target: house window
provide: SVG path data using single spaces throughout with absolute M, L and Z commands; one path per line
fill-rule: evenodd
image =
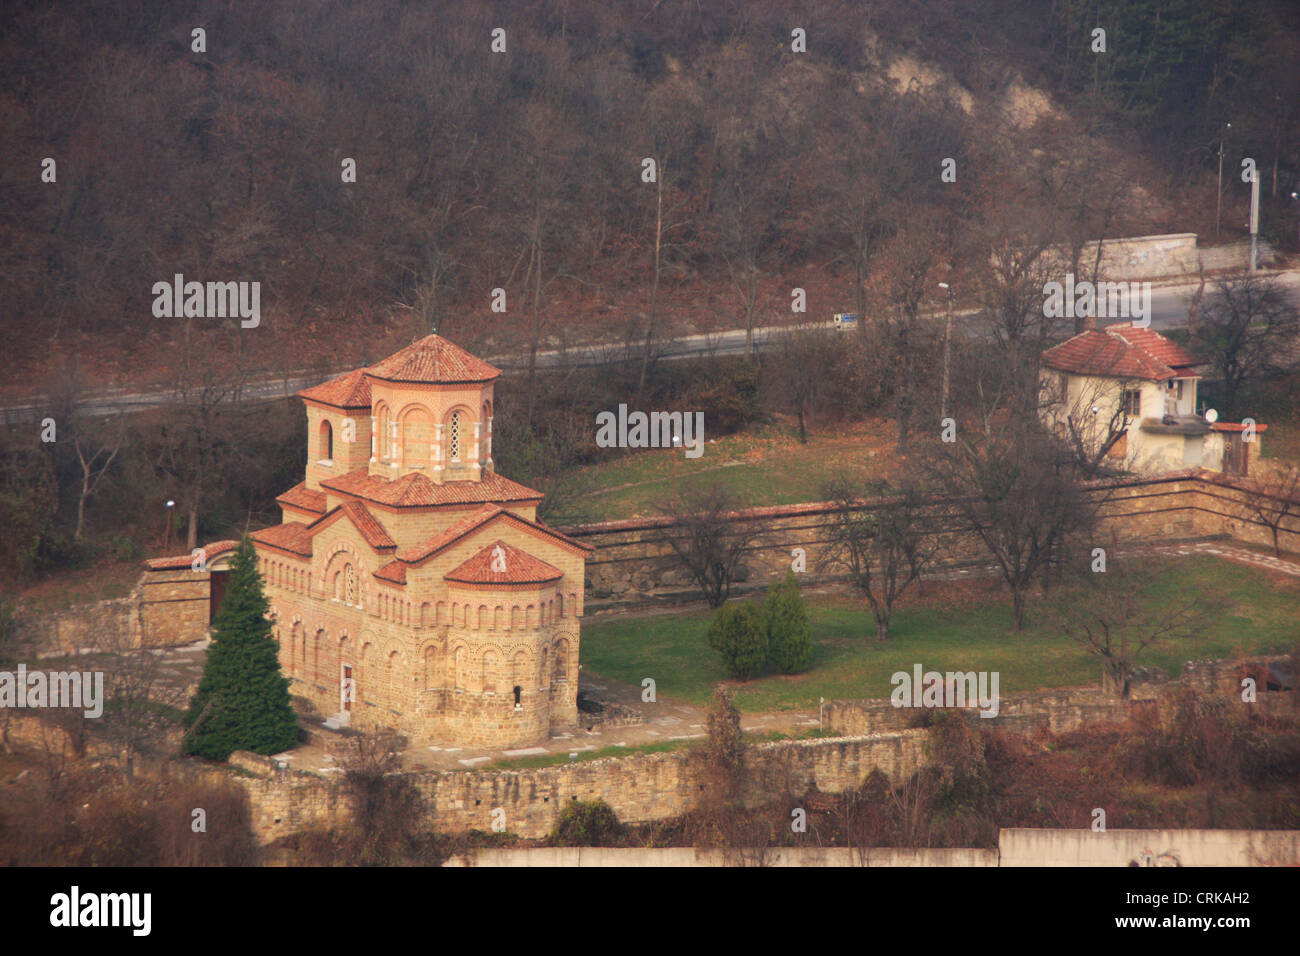
M 460 461 L 460 411 L 452 412 L 449 428 L 449 456 L 452 461 Z
M 1125 388 L 1123 392 L 1122 404 L 1125 415 L 1130 417 L 1137 418 L 1141 416 L 1141 393 L 1140 389 L 1131 389 Z

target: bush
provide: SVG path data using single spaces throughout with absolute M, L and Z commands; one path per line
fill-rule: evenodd
M 766 624 L 762 610 L 755 602 L 747 601 L 743 603 L 724 605 L 717 610 L 708 630 L 708 645 L 721 655 L 724 667 L 731 676 L 745 681 L 761 673 L 767 661 L 767 649 Z
M 811 624 L 794 573 L 788 569 L 784 579 L 773 583 L 769 588 L 764 607 L 768 646 L 768 664 L 771 669 L 784 674 L 795 674 L 807 669 L 812 657 Z
M 624 829 L 612 808 L 601 799 L 591 801 L 570 801 L 561 814 L 551 834 L 551 845 L 568 847 L 575 846 L 602 847 L 617 846 L 622 844 Z

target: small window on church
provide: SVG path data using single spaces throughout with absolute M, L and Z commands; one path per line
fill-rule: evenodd
M 517 709 L 522 708 L 521 699 L 521 694 L 522 688 L 518 685 L 513 687 L 514 699 L 514 704 Z
M 329 461 L 333 459 L 333 444 L 332 425 L 327 421 L 322 421 L 319 432 L 320 456 L 322 460 Z
M 452 412 L 449 428 L 449 456 L 452 461 L 460 461 L 460 411 Z
M 354 570 L 352 565 L 348 564 L 345 569 L 344 580 L 344 600 L 347 605 L 357 605 L 356 590 L 356 579 Z

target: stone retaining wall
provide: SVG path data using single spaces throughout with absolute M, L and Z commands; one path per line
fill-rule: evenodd
M 701 790 L 688 750 L 571 763 L 531 770 L 482 772 L 425 772 L 404 774 L 426 799 L 435 827 L 441 831 L 493 830 L 493 810 L 503 810 L 506 829 L 526 838 L 542 838 L 551 831 L 563 806 L 571 800 L 605 800 L 623 822 L 647 822 L 677 817 L 693 808 Z M 753 790 L 745 795 L 747 802 L 759 803 L 780 792 L 801 795 L 813 787 L 824 792 L 840 792 L 857 787 L 874 768 L 882 771 L 893 781 L 905 780 L 922 767 L 927 730 L 911 730 L 869 737 L 786 741 L 759 745 L 751 749 Z M 337 774 L 318 774 L 281 768 L 272 758 L 243 753 L 232 756 L 231 765 L 241 772 L 233 778 L 249 792 L 255 833 L 265 843 L 309 827 L 337 825 L 347 819 L 350 804 Z

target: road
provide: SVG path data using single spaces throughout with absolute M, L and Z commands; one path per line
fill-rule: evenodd
M 685 336 L 662 343 L 659 353 L 660 360 L 677 360 L 706 355 L 736 355 L 745 353 L 745 329 L 736 329 L 716 333 Z M 538 352 L 538 368 L 598 366 L 639 358 L 639 350 L 621 344 L 573 347 L 564 351 Z M 90 416 L 104 417 L 178 403 L 174 392 L 164 389 L 134 394 L 119 389 L 101 392 L 85 402 L 84 409 Z M 1151 327 L 1159 331 L 1186 326 L 1189 300 L 1199 286 L 1197 282 L 1153 287 Z M 240 401 L 268 401 L 292 396 L 302 389 L 349 371 L 350 367 L 326 372 L 300 373 L 265 379 L 245 385 Z M 18 424 L 38 421 L 48 413 L 46 408 L 36 402 L 0 407 L 0 424 Z M 988 334 L 987 324 L 980 320 L 981 310 L 965 310 L 954 313 L 955 325 L 961 335 Z M 507 372 L 526 369 L 526 355 L 491 356 L 488 360 Z M 1300 309 L 1300 272 L 1275 273 L 1287 287 L 1292 300 Z M 755 347 L 762 351 L 771 335 L 781 332 L 785 326 L 770 326 L 755 329 Z M 1100 320 L 1103 327 L 1126 319 Z M 936 319 L 943 318 L 941 312 L 931 314 Z

